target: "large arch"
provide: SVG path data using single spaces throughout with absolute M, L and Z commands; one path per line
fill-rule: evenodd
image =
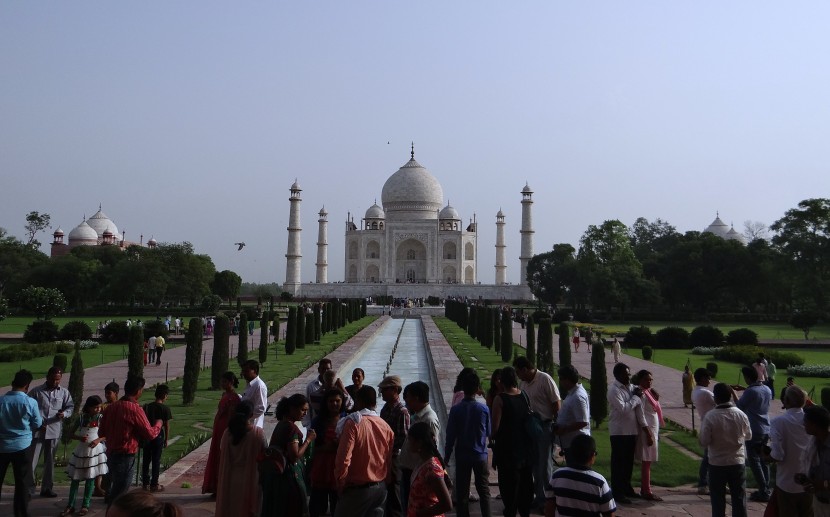
M 465 274 L 464 283 L 467 284 L 473 284 L 474 282 L 474 272 L 472 266 L 468 265 L 465 269 Z
M 380 246 L 378 242 L 374 240 L 367 242 L 365 258 L 380 258 Z
M 396 282 L 410 282 L 417 283 L 426 282 L 427 278 L 427 248 L 421 241 L 414 239 L 406 239 L 397 245 L 395 257 L 395 273 L 394 277 Z
M 357 269 L 356 265 L 352 265 L 349 267 L 348 276 L 348 282 L 357 282 Z
M 474 247 L 472 243 L 471 242 L 467 242 L 464 247 L 465 253 L 464 259 L 467 260 L 474 260 Z
M 453 266 L 446 266 L 443 268 L 442 281 L 448 283 L 457 283 L 458 280 L 456 274 L 456 268 Z
M 366 267 L 365 276 L 365 282 L 378 282 L 380 279 L 379 269 L 377 265 L 371 264 Z
M 449 241 L 444 243 L 442 257 L 444 259 L 449 259 L 453 260 L 457 258 L 457 245 L 453 242 Z
M 358 245 L 356 241 L 352 241 L 349 243 L 348 254 L 348 258 L 351 259 L 357 259 L 358 257 Z

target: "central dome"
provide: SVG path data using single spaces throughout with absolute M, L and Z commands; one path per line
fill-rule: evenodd
M 436 218 L 443 204 L 443 193 L 441 185 L 435 177 L 415 160 L 414 156 L 386 181 L 382 190 L 382 201 L 383 207 L 389 218 L 393 212 L 421 212 L 422 218 Z

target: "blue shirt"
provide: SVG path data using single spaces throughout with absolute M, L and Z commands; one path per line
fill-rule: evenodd
M 752 432 L 753 440 L 761 440 L 763 436 L 770 434 L 769 408 L 772 397 L 772 392 L 767 386 L 759 382 L 750 385 L 745 389 L 736 406 L 744 412 L 748 418 Z
M 488 460 L 488 438 L 491 432 L 490 413 L 488 407 L 472 398 L 466 398 L 451 408 L 447 423 L 445 449 L 445 454 L 448 462 L 455 448 L 457 462 L 473 463 Z
M 22 391 L 8 391 L 0 400 L 0 453 L 11 453 L 20 451 L 30 446 L 32 439 L 32 433 L 42 425 L 42 420 L 37 402 Z

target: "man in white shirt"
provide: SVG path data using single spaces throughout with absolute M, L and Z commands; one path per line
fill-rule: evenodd
M 433 432 L 433 436 L 437 444 L 440 438 L 440 422 L 436 413 L 429 404 L 430 394 L 429 385 L 422 381 L 416 381 L 404 387 L 403 396 L 407 408 L 410 414 L 410 427 L 420 422 L 428 423 Z M 407 513 L 410 483 L 412 474 L 422 462 L 415 454 L 410 451 L 405 440 L 399 459 L 401 467 L 401 500 L 404 516 Z
M 746 515 L 746 478 L 745 465 L 746 453 L 744 442 L 751 440 L 752 436 L 749 420 L 744 412 L 737 408 L 732 401 L 736 398 L 734 390 L 727 384 L 717 383 L 713 390 L 716 407 L 708 412 L 702 423 L 699 440 L 702 446 L 708 448 L 709 462 L 709 484 L 712 515 L 725 515 L 726 501 L 725 489 L 728 484 L 730 490 L 733 515 Z
M 777 489 L 774 493 L 777 498 L 778 508 L 786 509 L 794 515 L 812 515 L 813 497 L 811 493 L 805 492 L 804 486 L 795 480 L 795 474 L 806 472 L 811 460 L 811 440 L 805 429 L 803 408 L 806 402 L 806 393 L 799 387 L 795 385 L 785 388 L 783 401 L 786 412 L 772 420 L 770 426 L 770 450 L 768 457 L 776 462 L 776 485 Z
M 268 393 L 266 384 L 261 379 L 258 375 L 260 366 L 256 360 L 249 360 L 242 364 L 241 372 L 243 377 L 247 381 L 248 385 L 240 400 L 250 401 L 253 406 L 253 416 L 255 425 L 260 428 L 264 428 L 264 414 L 267 408 L 268 402 Z
M 630 383 L 630 368 L 624 363 L 617 363 L 613 370 L 615 381 L 609 385 L 607 395 L 610 411 L 608 424 L 611 448 L 611 485 L 616 502 L 623 504 L 631 504 L 630 497 L 638 497 L 631 484 L 637 435 L 641 427 L 647 428 L 644 422 L 638 422 L 636 409 L 642 405 L 642 393 L 638 387 L 633 387 Z
M 558 371 L 559 385 L 566 394 L 559 411 L 554 429 L 554 433 L 559 436 L 560 445 L 563 451 L 567 451 L 573 439 L 581 434 L 591 436 L 590 423 L 590 414 L 588 394 L 580 382 L 579 372 L 571 365 L 561 367 Z
M 561 405 L 561 399 L 557 385 L 547 373 L 537 370 L 532 362 L 523 355 L 515 359 L 513 365 L 520 380 L 520 389 L 529 397 L 531 409 L 541 416 L 543 427 L 543 432 L 537 444 L 538 455 L 534 467 L 534 492 L 535 496 L 532 506 L 543 511 L 546 499 L 546 487 L 551 477 L 553 470 L 553 442 L 552 438 L 553 422 Z
M 151 364 L 155 362 L 156 346 L 157 338 L 154 336 L 150 336 L 147 341 L 148 345 L 148 364 Z
M 711 372 L 704 368 L 697 368 L 694 373 L 694 377 L 696 385 L 693 390 L 691 399 L 693 406 L 697 411 L 700 418 L 701 423 L 708 412 L 716 406 L 713 393 L 708 387 L 711 381 Z M 708 455 L 708 451 L 704 447 L 704 455 L 699 470 L 698 494 L 703 495 L 708 494 L 708 470 L 709 466 Z

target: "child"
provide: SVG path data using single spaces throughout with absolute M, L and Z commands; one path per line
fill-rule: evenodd
M 163 448 L 167 447 L 169 435 L 169 422 L 172 418 L 172 414 L 169 408 L 164 403 L 168 397 L 170 391 L 168 385 L 160 384 L 155 391 L 155 401 L 144 405 L 143 408 L 148 420 L 154 422 L 162 419 L 162 432 L 154 439 L 144 444 L 143 449 L 142 472 L 142 483 L 144 490 L 155 492 L 163 491 L 164 487 L 158 484 L 161 456 Z M 152 460 L 152 479 L 150 475 L 150 464 Z
M 591 436 L 579 434 L 571 443 L 566 454 L 567 467 L 560 468 L 553 473 L 546 494 L 545 516 L 560 515 L 574 515 L 578 514 L 591 515 L 613 516 L 616 509 L 616 505 L 611 489 L 603 476 L 592 470 L 596 455 L 596 442 Z
M 70 490 L 66 509 L 59 515 L 64 516 L 75 513 L 74 504 L 81 479 L 85 481 L 83 503 L 82 507 L 78 515 L 86 515 L 89 511 L 95 478 L 108 472 L 107 461 L 105 452 L 104 439 L 98 437 L 98 429 L 101 418 L 102 400 L 99 396 L 90 396 L 86 401 L 78 423 L 78 431 L 72 438 L 81 441 L 76 447 L 67 468 L 67 472 L 71 480 Z

